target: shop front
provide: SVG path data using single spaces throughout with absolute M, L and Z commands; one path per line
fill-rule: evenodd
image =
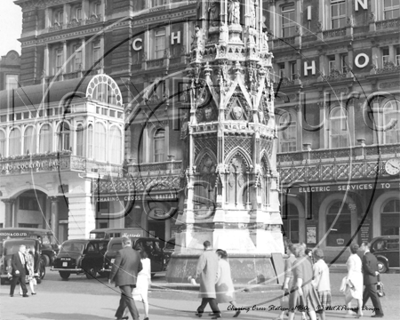
M 372 182 L 335 183 L 323 185 L 307 185 L 303 183 L 284 188 L 281 195 L 282 205 L 283 233 L 293 242 L 304 242 L 309 247 L 319 247 L 324 250 L 327 261 L 332 262 L 345 262 L 349 254 L 346 249 L 350 243 L 355 242 L 369 241 L 373 238 L 382 235 L 398 235 L 400 218 L 399 182 L 395 180 L 380 180 Z

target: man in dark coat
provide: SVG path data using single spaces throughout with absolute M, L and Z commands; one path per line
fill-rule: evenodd
M 114 280 L 115 282 L 115 286 L 119 286 L 121 293 L 121 297 L 119 305 L 115 315 L 117 320 L 124 319 L 123 314 L 127 306 L 132 316 L 133 320 L 139 320 L 139 314 L 132 296 L 132 290 L 136 287 L 137 275 L 142 269 L 142 265 L 139 253 L 132 248 L 132 242 L 130 238 L 124 237 L 122 239 L 123 248 L 117 252 L 116 258 L 111 271 L 109 283 Z
M 215 286 L 218 279 L 218 275 L 219 263 L 217 254 L 212 250 L 211 244 L 208 240 L 203 243 L 204 251 L 200 257 L 197 265 L 195 278 L 200 278 L 200 288 L 199 297 L 202 298 L 202 304 L 198 307 L 196 315 L 199 317 L 201 317 L 207 304 L 209 303 L 214 315 L 211 319 L 221 318 L 220 311 L 216 302 L 216 295 Z
M 378 317 L 380 318 L 384 316 L 379 297 L 378 297 L 376 288 L 377 282 L 377 276 L 379 275 L 378 268 L 378 261 L 376 257 L 370 252 L 370 244 L 367 242 L 363 242 L 360 248 L 360 250 L 364 252 L 362 259 L 363 274 L 364 286 L 365 286 L 363 296 L 363 310 L 369 298 L 371 298 L 375 312 L 375 314 L 371 317 Z
M 12 270 L 12 279 L 10 289 L 10 297 L 13 297 L 15 288 L 18 282 L 20 283 L 23 293 L 23 297 L 28 297 L 26 283 L 26 274 L 27 272 L 25 254 L 26 250 L 26 246 L 22 244 L 19 248 L 19 251 L 12 256 L 11 264 Z

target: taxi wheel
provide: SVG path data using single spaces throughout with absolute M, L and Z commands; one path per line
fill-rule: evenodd
M 44 266 L 49 266 L 50 264 L 50 258 L 46 255 L 42 255 L 42 257 L 41 257 L 44 264 Z
M 61 271 L 59 273 L 60 275 L 63 280 L 67 280 L 69 278 L 70 274 L 69 272 Z
M 381 273 L 385 273 L 389 270 L 388 269 L 386 262 L 381 260 L 378 260 L 378 272 Z
M 92 279 L 97 277 L 98 269 L 94 267 L 90 268 L 86 271 L 86 278 L 88 279 Z
M 39 267 L 39 279 L 44 279 L 44 278 L 46 274 L 46 270 L 45 265 L 41 264 Z

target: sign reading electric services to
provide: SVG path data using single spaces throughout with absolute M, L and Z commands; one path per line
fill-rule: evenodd
M 343 191 L 357 191 L 379 189 L 400 189 L 400 182 L 378 182 L 376 183 L 356 183 L 358 184 L 353 183 L 333 185 L 323 186 L 302 186 L 286 187 L 285 193 L 291 194 L 304 193 L 324 192 Z

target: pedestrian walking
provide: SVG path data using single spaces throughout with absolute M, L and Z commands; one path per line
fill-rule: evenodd
M 216 295 L 217 303 L 230 303 L 233 308 L 231 309 L 236 311 L 233 317 L 238 317 L 240 314 L 240 310 L 238 310 L 237 305 L 235 301 L 235 295 L 234 291 L 235 291 L 231 274 L 231 269 L 228 261 L 227 260 L 228 256 L 226 251 L 219 249 L 216 251 L 219 260 L 218 264 L 219 268 L 218 275 L 218 279 L 216 285 Z
M 293 248 L 296 260 L 293 265 L 293 287 L 289 299 L 289 320 L 294 320 L 295 312 L 297 308 L 301 311 L 307 311 L 311 320 L 316 320 L 316 311 L 320 309 L 320 304 L 319 299 L 312 285 L 313 273 L 312 265 L 309 258 L 305 254 L 305 246 L 296 243 Z
M 286 260 L 285 258 L 284 275 L 284 279 L 282 288 L 283 292 L 283 296 L 281 300 L 281 306 L 282 310 L 279 316 L 276 320 L 283 320 L 286 314 L 287 315 L 288 315 L 289 303 L 285 301 L 290 299 L 288 299 L 288 297 L 290 293 L 290 291 L 293 285 L 293 274 L 292 269 L 293 265 L 296 260 L 296 258 L 293 253 L 293 244 L 290 242 L 286 242 L 286 253 L 288 256 Z M 293 308 L 296 306 L 292 306 Z
M 11 264 L 12 272 L 12 277 L 10 289 L 10 297 L 13 297 L 15 288 L 18 282 L 19 282 L 22 288 L 23 293 L 23 297 L 29 297 L 27 293 L 26 282 L 26 276 L 27 272 L 26 265 L 26 257 L 25 259 L 26 246 L 24 245 L 20 245 L 19 250 L 19 251 L 12 256 Z
M 363 310 L 369 298 L 371 298 L 373 305 L 375 314 L 372 317 L 380 318 L 384 316 L 383 310 L 377 293 L 376 287 L 378 280 L 377 278 L 379 274 L 378 269 L 378 261 L 376 257 L 370 252 L 370 243 L 366 242 L 362 242 L 361 249 L 364 253 L 362 260 L 362 264 L 364 285 L 365 286 L 363 294 Z
M 27 273 L 26 276 L 26 282 L 30 284 L 29 285 L 31 292 L 32 295 L 36 295 L 35 288 L 37 284 L 37 282 L 35 276 L 35 271 L 34 273 L 35 268 L 34 249 L 32 248 L 28 248 L 27 251 L 28 251 L 25 255 Z M 23 295 L 23 292 L 21 284 L 20 287 L 20 295 Z
M 201 255 L 197 263 L 195 279 L 199 279 L 200 283 L 200 287 L 199 296 L 202 300 L 201 305 L 197 309 L 196 316 L 201 317 L 203 314 L 205 308 L 209 303 L 214 315 L 212 319 L 220 318 L 221 316 L 216 300 L 216 293 L 215 286 L 218 279 L 218 272 L 219 266 L 218 257 L 216 253 L 212 250 L 211 244 L 208 240 L 203 243 L 204 251 Z
M 309 248 L 306 248 L 305 251 L 305 255 L 309 258 L 311 263 L 314 264 L 315 260 L 314 262 L 313 254 L 313 250 Z M 304 243 L 303 246 L 306 246 Z
M 313 257 L 315 262 L 313 266 L 313 272 L 314 278 L 312 283 L 317 291 L 318 295 L 321 305 L 322 309 L 319 313 L 322 320 L 326 320 L 325 308 L 331 305 L 331 295 L 330 278 L 330 274 L 328 265 L 324 262 L 324 254 L 322 250 L 318 248 L 313 251 Z
M 357 253 L 359 249 L 359 245 L 354 243 L 350 245 L 349 249 L 351 253 L 346 263 L 347 271 L 347 275 L 344 280 L 343 288 L 341 288 L 345 295 L 345 303 L 347 307 L 348 311 L 348 316 L 355 316 L 359 317 L 363 316 L 362 307 L 363 283 L 362 263 L 361 259 Z M 354 298 L 357 302 L 357 307 L 354 311 L 357 313 L 354 313 L 351 307 L 351 303 Z
M 133 320 L 139 320 L 139 314 L 132 296 L 132 290 L 136 287 L 138 273 L 142 270 L 142 265 L 139 253 L 132 248 L 132 239 L 123 236 L 122 241 L 123 248 L 118 251 L 110 274 L 109 283 L 115 280 L 115 286 L 120 287 L 121 295 L 119 306 L 116 312 L 115 316 L 117 320 L 126 319 L 128 317 L 122 317 L 127 306 L 131 314 Z
M 149 311 L 148 294 L 149 288 L 151 284 L 151 262 L 145 250 L 142 248 L 140 251 L 140 255 L 142 266 L 142 270 L 138 274 L 136 288 L 133 289 L 132 294 L 133 298 L 137 301 L 141 301 L 143 304 L 145 316 L 144 320 L 149 320 Z M 128 316 L 128 312 L 126 309 L 125 312 L 124 317 Z

